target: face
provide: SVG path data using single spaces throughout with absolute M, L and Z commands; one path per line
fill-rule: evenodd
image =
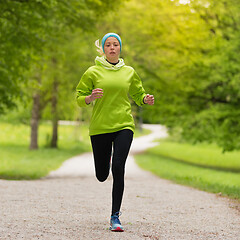
M 117 63 L 119 59 L 120 51 L 120 44 L 117 39 L 118 38 L 113 37 L 109 37 L 105 42 L 104 47 L 105 54 L 108 61 L 113 63 Z

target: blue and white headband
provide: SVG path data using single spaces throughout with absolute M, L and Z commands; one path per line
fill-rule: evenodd
M 102 49 L 105 54 L 104 50 L 104 46 L 105 42 L 107 39 L 107 38 L 111 37 L 115 37 L 119 42 L 120 46 L 120 52 L 122 48 L 122 43 L 121 39 L 119 35 L 115 33 L 107 33 L 102 39 Z

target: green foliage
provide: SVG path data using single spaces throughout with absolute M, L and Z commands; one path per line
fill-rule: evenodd
M 239 16 L 240 4 L 235 1 L 210 1 L 208 7 L 204 7 L 195 0 L 193 6 L 198 13 L 200 18 L 203 19 L 211 34 L 208 40 L 211 44 L 210 49 L 202 54 L 198 60 L 200 64 L 191 69 L 192 76 L 200 72 L 202 73 L 198 79 L 197 84 L 189 83 L 191 87 L 190 90 L 186 91 L 185 105 L 190 111 L 191 116 L 185 118 L 183 125 L 183 136 L 187 139 L 195 141 L 214 141 L 226 151 L 230 151 L 236 149 L 240 149 L 239 138 L 239 121 L 237 120 L 240 116 L 239 108 L 240 98 L 239 86 L 240 82 L 239 45 L 239 29 L 240 18 Z
M 42 54 L 46 45 L 54 45 L 59 38 L 64 38 L 70 28 L 72 32 L 78 29 L 85 31 L 93 31 L 96 21 L 108 11 L 115 9 L 120 1 L 113 2 L 108 0 L 100 0 L 96 1 L 92 0 L 85 1 L 65 0 L 58 1 L 54 0 L 23 1 L 19 0 L 8 0 L 0 2 L 0 26 L 1 30 L 0 37 L 1 46 L 0 47 L 0 115 L 7 109 L 14 107 L 16 98 L 20 99 L 24 93 L 22 89 L 22 83 L 27 81 L 29 75 L 27 74 L 32 64 L 36 62 L 41 65 Z
M 76 91 L 75 89 L 83 73 L 88 67 L 94 63 L 94 58 L 92 57 L 95 53 L 94 44 L 94 34 L 87 34 L 81 31 L 77 31 L 76 33 L 68 33 L 64 39 L 59 38 L 57 42 L 54 46 L 50 46 L 45 50 L 46 56 L 43 69 L 41 73 L 41 85 L 38 89 L 41 95 L 42 109 L 42 119 L 52 119 L 51 98 L 54 93 L 53 84 L 56 81 L 58 85 L 58 91 L 56 92 L 58 105 L 57 106 L 58 118 L 64 120 L 73 120 L 79 118 L 79 108 L 77 107 L 75 95 Z M 90 43 L 92 45 L 90 50 L 89 47 Z M 90 109 L 86 109 L 87 112 Z
M 215 142 L 226 151 L 240 149 L 239 140 L 239 112 L 238 108 L 239 104 L 240 74 L 239 49 L 240 3 L 235 0 L 226 1 L 222 0 L 198 1 L 193 1 L 189 4 L 179 4 L 179 0 L 167 1 L 154 0 L 146 1 L 131 0 L 124 5 L 111 19 L 110 24 L 106 21 L 103 29 L 109 31 L 114 30 L 121 33 L 123 41 L 123 50 L 122 55 L 128 64 L 136 68 L 143 81 L 147 92 L 153 93 L 155 97 L 155 106 L 143 108 L 143 117 L 145 122 L 166 124 L 170 130 L 177 127 L 182 128 L 182 137 L 191 142 Z
M 182 138 L 193 143 L 206 141 L 215 142 L 225 151 L 240 149 L 239 127 L 240 79 L 239 44 L 240 34 L 240 3 L 236 0 L 194 0 L 187 4 L 180 4 L 178 0 L 151 0 L 147 1 L 139 0 L 122 1 L 96 0 L 80 1 L 68 0 L 58 1 L 54 0 L 38 1 L 12 1 L 8 0 L 0 3 L 0 42 L 0 114 L 7 108 L 11 108 L 17 103 L 16 99 L 27 99 L 35 91 L 40 91 L 42 98 L 42 117 L 51 119 L 51 108 L 49 100 L 52 95 L 53 83 L 56 79 L 59 83 L 58 99 L 59 103 L 58 112 L 60 118 L 67 119 L 74 118 L 89 119 L 89 110 L 83 110 L 80 117 L 77 111 L 73 96 L 75 87 L 84 71 L 92 64 L 95 55 L 94 40 L 100 38 L 107 32 L 116 32 L 121 35 L 123 42 L 122 56 L 126 63 L 134 67 L 142 78 L 146 91 L 155 95 L 155 106 L 143 106 L 142 116 L 145 122 L 165 124 L 170 130 L 181 128 Z M 136 109 L 136 119 L 138 113 Z

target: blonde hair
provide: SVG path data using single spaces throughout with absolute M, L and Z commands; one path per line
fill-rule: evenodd
M 104 56 L 104 53 L 102 48 L 99 44 L 99 39 L 95 41 L 95 45 L 97 48 L 98 53 L 99 52 L 101 56 Z

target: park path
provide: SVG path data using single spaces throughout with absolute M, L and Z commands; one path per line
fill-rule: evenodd
M 98 240 L 119 239 L 140 240 L 175 239 L 180 240 L 191 239 L 214 239 L 221 240 L 240 239 L 240 216 L 235 204 L 232 200 L 184 186 L 178 185 L 166 180 L 161 179 L 146 171 L 141 170 L 134 162 L 133 155 L 155 145 L 152 140 L 166 136 L 166 130 L 158 125 L 145 125 L 146 128 L 150 128 L 153 132 L 149 135 L 134 139 L 131 152 L 126 164 L 126 178 L 121 220 L 125 229 L 125 233 L 113 233 L 108 230 L 111 205 L 111 193 L 112 177 L 110 176 L 106 182 L 100 183 L 95 179 L 93 161 L 91 153 L 86 153 L 68 160 L 57 170 L 52 172 L 45 178 L 33 181 L 12 181 L 0 180 L 0 240 L 13 240 L 17 239 L 32 240 L 38 239 L 45 240 L 83 240 L 94 239 Z

